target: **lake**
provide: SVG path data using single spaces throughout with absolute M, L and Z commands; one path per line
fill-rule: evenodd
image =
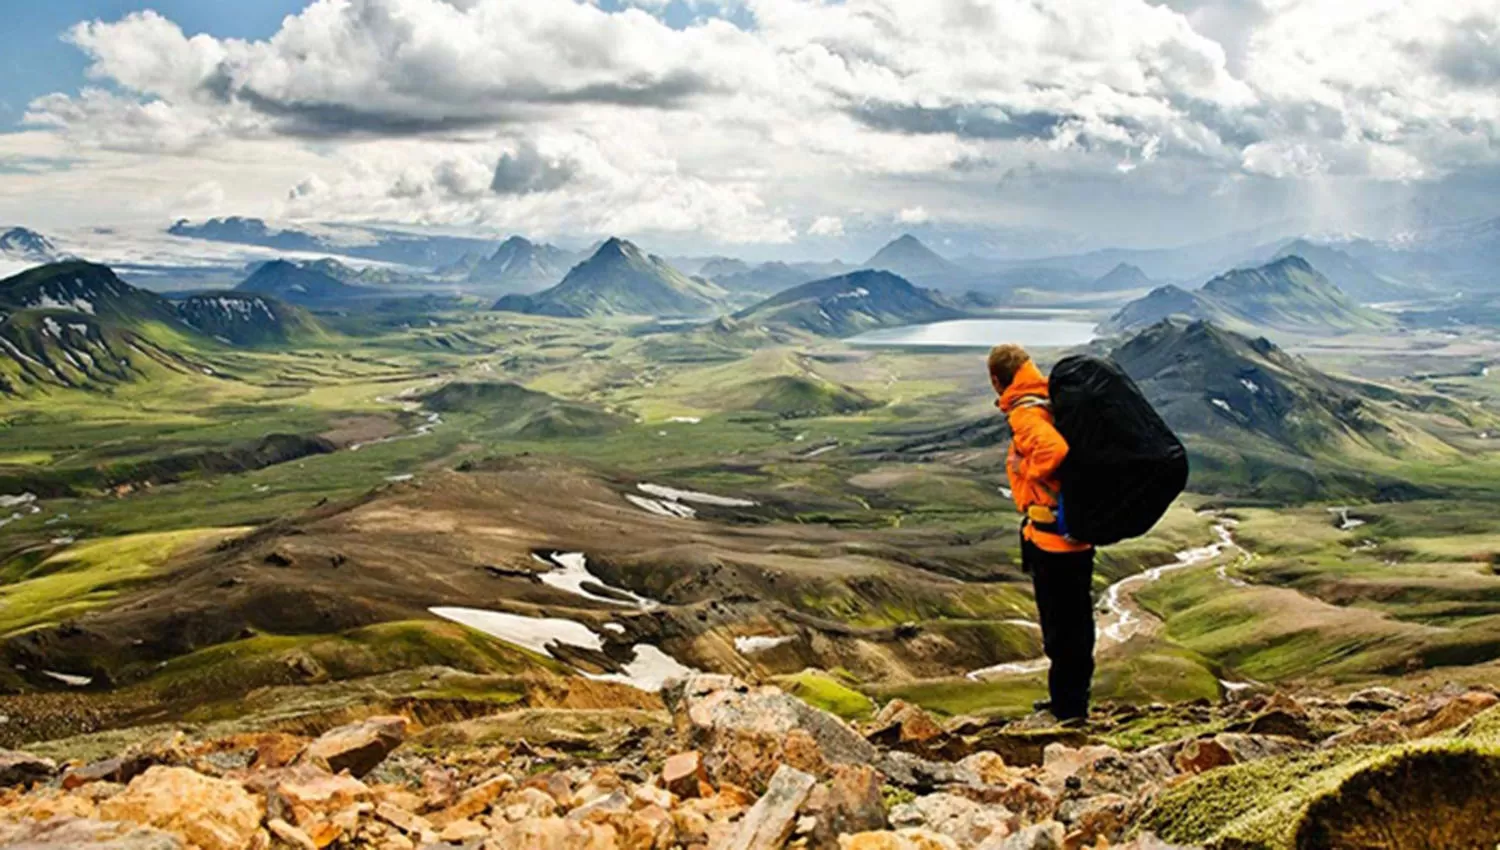
M 1015 343 L 1028 347 L 1070 347 L 1088 343 L 1096 337 L 1094 323 L 1074 320 L 1004 319 L 967 319 L 873 330 L 847 339 L 848 344 L 866 346 L 987 348 L 1000 343 Z

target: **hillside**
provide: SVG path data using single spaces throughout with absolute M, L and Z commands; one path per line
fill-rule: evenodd
M 494 306 L 495 310 L 565 317 L 628 315 L 670 316 L 700 316 L 710 314 L 721 305 L 726 293 L 716 285 L 687 277 L 659 257 L 648 255 L 628 241 L 613 238 L 608 240 L 587 260 L 574 267 L 559 284 L 534 295 L 516 295 L 503 297 Z
M 437 412 L 474 414 L 482 418 L 484 426 L 506 436 L 524 440 L 603 436 L 630 425 L 630 420 L 592 405 L 562 399 L 508 382 L 453 382 L 422 397 L 424 407 Z
M 319 340 L 325 336 L 324 328 L 305 310 L 279 301 L 271 297 L 247 293 L 229 292 L 191 296 L 176 303 L 177 312 L 188 325 L 201 332 L 229 344 L 248 346 L 303 344 Z
M 321 270 L 302 266 L 283 260 L 277 260 L 262 265 L 235 288 L 235 292 L 267 295 L 291 304 L 314 307 L 328 307 L 375 295 L 379 292 L 371 288 L 349 285 Z
M 952 276 L 962 271 L 958 266 L 930 249 L 915 236 L 904 234 L 883 247 L 861 267 L 870 270 L 884 270 L 908 279 L 926 282 L 932 279 Z
M 1234 491 L 1272 486 L 1299 490 L 1307 496 L 1341 491 L 1363 475 L 1366 485 L 1378 485 L 1373 476 L 1358 472 L 1361 457 L 1411 458 L 1450 450 L 1415 426 L 1389 403 L 1396 402 L 1409 411 L 1423 407 L 1421 402 L 1389 389 L 1329 376 L 1263 338 L 1252 339 L 1205 322 L 1166 321 L 1147 329 L 1114 348 L 1110 356 L 1128 372 L 1175 431 L 1184 437 L 1194 455 L 1195 489 Z
M 555 285 L 561 281 L 577 259 L 574 255 L 552 245 L 534 243 L 518 235 L 503 242 L 494 253 L 480 261 L 467 276 L 470 282 L 496 285 L 507 291 L 524 294 L 537 292 Z
M 1378 274 L 1346 252 L 1330 246 L 1299 239 L 1286 244 L 1277 251 L 1272 259 L 1277 260 L 1289 257 L 1301 257 L 1329 279 L 1337 288 L 1358 303 L 1364 304 L 1402 300 L 1422 295 L 1423 290 L 1393 278 Z
M 876 328 L 926 323 L 961 317 L 963 313 L 932 291 L 919 288 L 892 272 L 867 270 L 796 286 L 734 315 L 735 320 L 758 326 L 780 325 L 823 336 L 845 337 Z
M 0 281 L 0 311 L 53 310 L 79 313 L 98 318 L 127 322 L 157 321 L 177 324 L 178 317 L 171 303 L 159 295 L 127 284 L 106 266 L 78 261 L 67 261 L 38 267 Z
M 1135 332 L 1170 317 L 1212 321 L 1228 328 L 1249 332 L 1270 330 L 1294 333 L 1324 334 L 1387 330 L 1395 326 L 1395 318 L 1359 306 L 1301 257 L 1289 256 L 1257 268 L 1233 270 L 1210 281 L 1195 293 L 1168 284 L 1123 307 L 1100 327 L 1104 333 L 1115 334 Z

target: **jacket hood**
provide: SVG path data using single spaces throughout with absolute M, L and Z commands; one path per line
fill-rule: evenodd
M 1032 397 L 1049 398 L 1048 382 L 1032 360 L 1027 360 L 1017 372 L 1011 383 L 1001 395 L 999 401 L 999 406 L 1002 411 L 1008 414 L 1022 397 Z

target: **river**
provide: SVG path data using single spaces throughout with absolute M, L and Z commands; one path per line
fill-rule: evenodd
M 1144 586 L 1159 580 L 1166 574 L 1189 567 L 1210 563 L 1230 549 L 1242 549 L 1232 536 L 1232 520 L 1222 518 L 1213 526 L 1218 542 L 1202 547 L 1179 552 L 1175 561 L 1125 578 L 1108 587 L 1101 601 L 1096 619 L 1096 655 L 1160 624 L 1156 618 L 1140 608 L 1134 601 L 1134 593 Z M 971 671 L 966 675 L 970 680 L 982 681 L 1006 676 L 1025 675 L 1046 670 L 1051 664 L 1045 656 L 1032 659 L 1006 663 Z M 1223 569 L 1218 574 L 1229 581 L 1234 582 Z

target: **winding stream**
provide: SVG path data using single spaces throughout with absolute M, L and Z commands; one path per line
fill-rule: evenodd
M 1212 562 L 1231 549 L 1245 550 L 1234 540 L 1232 532 L 1233 520 L 1220 517 L 1212 529 L 1219 541 L 1206 546 L 1179 552 L 1175 561 L 1128 577 L 1109 586 L 1100 603 L 1101 610 L 1096 617 L 1096 655 L 1111 647 L 1125 642 L 1144 631 L 1157 627 L 1160 621 L 1143 610 L 1134 602 L 1134 593 L 1144 586 L 1150 584 L 1175 571 Z M 972 671 L 966 674 L 969 680 L 982 681 L 1000 677 L 1032 674 L 1049 668 L 1050 660 L 1043 657 L 1001 664 Z M 1244 585 L 1229 575 L 1225 564 L 1219 568 L 1218 575 L 1232 584 Z

